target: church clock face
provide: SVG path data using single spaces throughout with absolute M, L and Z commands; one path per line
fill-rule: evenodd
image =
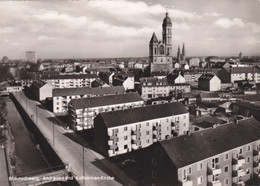
M 162 44 L 159 49 L 160 50 L 160 54 L 164 54 L 164 46 Z

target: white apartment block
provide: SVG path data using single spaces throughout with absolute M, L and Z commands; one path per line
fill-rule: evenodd
M 180 91 L 185 93 L 190 92 L 190 85 L 182 82 L 183 83 L 168 82 L 166 78 L 158 79 L 160 78 L 141 78 L 140 82 L 141 88 L 141 92 L 142 98 L 146 100 L 148 99 L 160 97 L 164 97 L 168 96 L 172 93 L 176 91 Z M 182 78 L 178 76 L 179 77 L 175 78 L 181 81 L 185 80 L 182 76 Z
M 126 94 L 119 94 L 115 95 L 103 96 L 87 98 L 77 99 L 73 99 L 69 102 L 68 107 L 69 124 L 72 129 L 76 131 L 78 131 L 92 128 L 94 127 L 94 123 L 93 121 L 96 116 L 100 113 L 118 110 L 121 110 L 131 108 L 140 107 L 144 105 L 144 101 L 138 93 L 130 93 Z
M 153 184 L 160 185 L 197 186 L 219 186 L 244 185 L 249 180 L 253 178 L 259 179 L 260 161 L 260 123 L 251 117 L 251 119 L 241 120 L 236 123 L 222 125 L 215 128 L 193 133 L 189 135 L 179 137 L 169 140 L 162 141 L 154 145 L 151 150 L 152 158 L 153 162 L 157 162 L 156 166 L 151 170 L 152 174 L 156 174 L 160 173 L 162 176 L 155 179 Z M 168 165 L 167 170 L 164 165 L 166 161 Z M 173 173 L 171 175 L 167 174 L 169 172 Z
M 99 77 L 97 75 L 93 74 L 80 74 L 78 75 L 72 74 L 68 75 L 56 75 L 42 76 L 41 79 L 42 80 L 49 84 L 53 85 L 56 88 L 68 88 L 87 87 L 91 87 L 91 82 L 92 82 L 97 79 L 99 79 Z
M 120 86 L 115 86 L 117 87 L 99 87 L 91 88 L 87 87 L 77 88 L 65 88 L 53 89 L 52 95 L 53 99 L 53 112 L 56 113 L 67 113 L 68 108 L 68 104 L 71 99 L 87 98 L 88 97 L 101 96 L 118 94 L 122 94 L 126 92 L 125 91 L 124 87 Z
M 104 155 L 109 157 L 118 155 L 142 148 L 145 148 L 158 141 L 171 138 L 175 136 L 186 134 L 189 130 L 189 113 L 181 103 L 176 102 L 174 103 L 169 103 L 165 104 L 148 106 L 144 107 L 129 109 L 99 114 L 94 120 L 94 144 L 97 149 Z

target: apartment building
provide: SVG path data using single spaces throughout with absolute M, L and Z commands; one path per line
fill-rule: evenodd
M 233 83 L 241 81 L 245 81 L 247 80 L 252 81 L 256 83 L 259 83 L 260 81 L 260 69 L 259 67 L 247 66 L 242 67 L 240 66 L 233 66 L 229 68 L 223 68 L 219 71 L 218 72 L 218 76 L 221 80 L 222 83 Z
M 198 86 L 200 90 L 213 91 L 219 91 L 221 88 L 221 81 L 216 75 L 212 74 L 202 74 L 198 80 Z
M 120 110 L 130 108 L 140 107 L 144 105 L 144 101 L 138 93 L 130 93 L 126 94 L 123 94 L 104 96 L 95 97 L 78 99 L 73 99 L 69 102 L 68 107 L 69 124 L 72 129 L 76 131 L 93 128 L 94 126 L 93 121 L 96 116 L 100 113 L 112 111 L 116 110 Z
M 182 83 L 168 82 L 166 78 L 155 78 L 149 77 L 147 78 L 141 78 L 140 80 L 141 90 L 141 94 L 143 99 L 148 99 L 160 97 L 164 97 L 168 96 L 172 93 L 176 91 L 184 92 L 185 93 L 190 92 L 190 85 L 185 83 Z
M 125 153 L 142 148 L 145 148 L 158 141 L 171 138 L 175 136 L 186 134 L 189 129 L 189 113 L 186 109 L 181 103 L 176 102 L 174 103 L 169 103 L 136 108 L 122 110 L 104 113 L 100 113 L 94 120 L 94 144 L 97 149 L 105 156 L 109 157 L 114 156 Z
M 45 81 L 47 83 L 52 85 L 56 88 L 68 88 L 87 87 L 91 87 L 91 82 L 99 78 L 97 75 L 93 74 L 78 74 L 80 75 L 72 74 L 69 74 L 65 75 L 50 75 L 44 76 L 46 75 L 41 76 L 41 80 Z
M 90 97 L 99 96 L 112 95 L 117 94 L 121 94 L 125 93 L 125 90 L 123 86 L 117 86 L 115 87 L 99 87 L 91 88 L 87 87 L 77 88 L 65 88 L 53 89 L 52 93 L 53 101 L 53 112 L 56 113 L 67 113 L 68 104 L 71 99 L 76 99 Z
M 171 139 L 158 142 L 147 149 L 147 154 L 151 154 L 152 169 L 150 165 L 146 170 L 150 170 L 151 182 L 156 185 L 196 186 L 216 186 L 245 185 L 245 182 L 253 178 L 259 178 L 260 161 L 260 123 L 252 118 L 251 118 L 234 123 L 222 125 L 215 128 L 201 131 Z
M 31 92 L 34 98 L 39 101 L 43 101 L 47 98 L 52 98 L 52 94 L 53 86 L 44 82 L 45 81 L 39 80 L 35 80 L 31 86 Z

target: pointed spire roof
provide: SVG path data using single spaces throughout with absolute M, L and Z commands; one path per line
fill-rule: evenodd
M 185 43 L 183 43 L 182 52 L 183 55 L 185 55 Z
M 158 40 L 155 33 L 154 32 L 150 41 L 150 43 L 158 43 Z

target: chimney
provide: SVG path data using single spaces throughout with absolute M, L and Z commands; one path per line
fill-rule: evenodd
M 186 133 L 187 136 L 190 136 L 191 135 L 189 129 Z

